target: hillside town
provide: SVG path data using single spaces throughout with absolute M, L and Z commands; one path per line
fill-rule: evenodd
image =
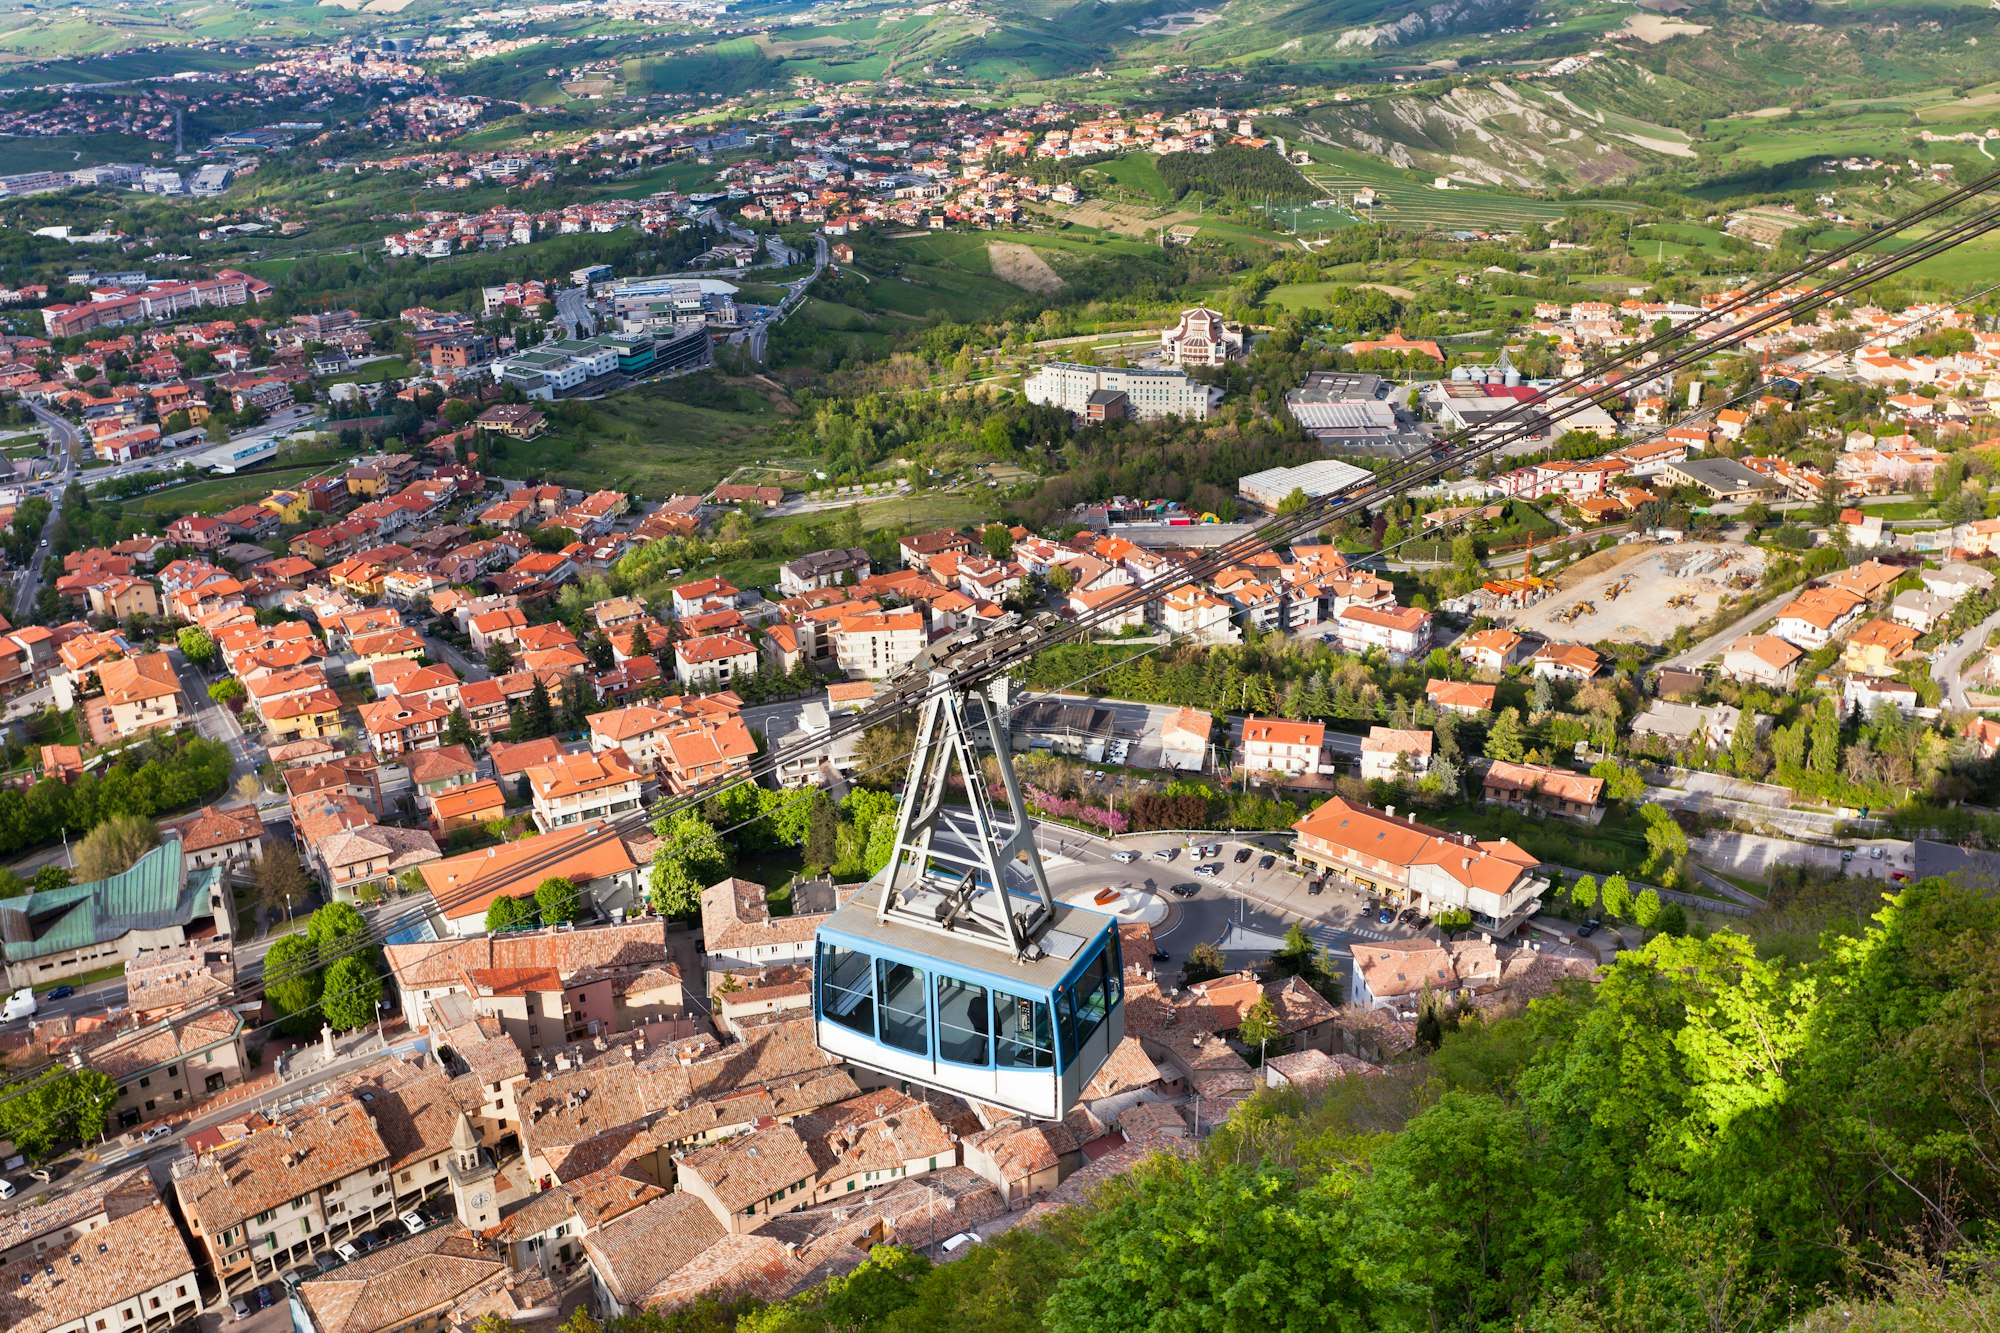
M 1235 1171 L 1264 1199 L 1391 1178 L 1362 1147 L 1477 1082 L 1500 1172 L 1541 1181 L 1540 1127 L 1508 1099 L 1539 1042 L 1641 1102 L 1711 1054 L 1722 1021 L 1685 998 L 1572 1050 L 1592 996 L 1719 975 L 1713 995 L 1786 1009 L 1759 1095 L 1798 1075 L 1814 995 L 1867 991 L 1806 968 L 1877 965 L 1861 934 L 1942 882 L 1991 895 L 2000 827 L 2000 313 L 1925 283 L 1830 293 L 1851 267 L 1763 280 L 1836 215 L 1788 201 L 1658 220 L 1635 190 L 1593 216 L 1569 189 L 1516 200 L 1485 178 L 1355 168 L 1358 131 L 1261 56 L 1210 81 L 1183 63 L 1150 66 L 1169 103 L 1151 107 L 1094 68 L 1056 95 L 974 100 L 953 48 L 844 81 L 833 35 L 781 52 L 763 18 L 681 0 L 564 3 L 446 15 L 371 41 L 204 42 L 186 71 L 0 90 L 0 134 L 50 148 L 0 180 L 24 263 L 0 295 L 0 1309 L 22 1333 L 658 1333 L 822 1295 L 904 1253 L 944 1267 L 1154 1189 L 1176 1169 Z M 1655 1265 L 1715 1278 L 1769 1237 L 1750 1223 L 1673 1233 Z M 1707 1153 L 1752 1107 L 1675 1088 L 1702 1111 L 1670 1134 L 1577 1133 L 1603 1159 L 1648 1136 Z M 1491 76 L 1495 98 L 1582 86 L 1609 61 L 1594 46 Z M 1447 1255 L 1478 1200 L 1458 1197 L 1404 1233 Z M 1531 1326 L 1526 1316 L 1440 1304 L 1396 1327 Z M 965 965 L 982 896 L 1011 943 L 1006 968 Z M 1626 1076 L 1671 1007 L 1713 1024 Z M 1972 1019 L 1920 1058 L 1971 1062 L 1986 1035 Z M 1123 29 L 1175 40 L 1218 20 L 1199 10 Z M 996 19 L 957 0 L 868 24 Z M 1439 1191 L 1460 1171 L 1443 1153 L 1395 1171 Z M 1443 64 L 1384 68 L 1383 89 L 1449 81 Z M 889 943 L 872 957 L 840 932 L 871 915 Z M 664 87 L 669 60 L 702 61 L 701 87 Z M 1064 1095 L 1053 1116 L 1021 1109 L 1029 1082 Z M 1881 185 L 1875 157 L 1814 165 Z M 1306 1150 L 1269 1128 L 1326 1115 Z M 1264 1290 L 1239 1299 L 1241 1328 L 1278 1306 Z M 579 25 L 626 24 L 642 55 Z M 1848 1124 L 1907 1093 L 1887 1079 Z M 1469 224 L 1467 195 L 1514 205 Z M 1698 359 L 1694 333 L 1743 338 Z M 743 87 L 783 66 L 782 97 Z

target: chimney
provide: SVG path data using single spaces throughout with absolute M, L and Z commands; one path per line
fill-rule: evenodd
M 1392 819 L 1396 817 L 1396 807 L 1393 805 L 1387 805 L 1384 811 L 1386 816 Z

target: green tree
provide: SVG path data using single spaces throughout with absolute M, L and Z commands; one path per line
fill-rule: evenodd
M 306 937 L 323 962 L 345 953 L 366 947 L 373 937 L 367 920 L 354 905 L 340 900 L 326 904 L 314 911 L 307 923 Z
M 47 865 L 37 869 L 32 882 L 33 892 L 49 892 L 70 886 L 73 881 L 72 871 L 68 868 L 58 865 Z
M 1609 916 L 1620 918 L 1627 916 L 1632 906 L 1632 897 L 1628 882 L 1623 875 L 1613 874 L 1604 881 L 1602 887 L 1602 900 L 1605 913 Z
M 1645 929 L 1653 929 L 1660 920 L 1662 912 L 1662 901 L 1657 891 L 1649 886 L 1642 889 L 1635 897 L 1632 908 L 1632 917 L 1636 924 Z
M 1226 970 L 1226 961 L 1220 950 L 1207 940 L 1194 945 L 1183 968 L 1183 983 L 1191 985 L 1223 975 Z
M 488 671 L 495 676 L 506 675 L 514 669 L 515 655 L 511 645 L 502 640 L 495 640 L 489 646 L 485 655 L 484 663 Z
M 1590 770 L 1592 776 L 1605 781 L 1605 795 L 1610 799 L 1628 802 L 1635 802 L 1645 797 L 1648 787 L 1637 768 L 1608 757 L 1595 763 Z
M 1013 538 L 1006 524 L 992 523 L 981 529 L 980 537 L 982 546 L 987 555 L 996 560 L 1005 560 L 1011 556 L 1013 549 Z
M 214 702 L 226 704 L 233 700 L 244 698 L 247 692 L 243 684 L 234 677 L 225 677 L 209 684 L 206 691 L 209 698 Z
M 1494 720 L 1490 727 L 1485 741 L 1484 752 L 1489 759 L 1508 762 L 1520 762 L 1524 753 L 1519 711 L 1510 707 L 1501 712 Z
M 689 917 L 699 910 L 701 890 L 729 875 L 731 864 L 729 848 L 721 840 L 715 829 L 693 811 L 683 811 L 656 822 L 653 830 L 662 840 L 655 854 L 651 874 L 651 898 L 656 911 L 667 917 Z
M 129 868 L 158 844 L 158 833 L 152 819 L 140 814 L 115 814 L 96 825 L 76 847 L 73 860 L 75 874 L 80 881 L 88 882 L 110 878 Z
M 489 904 L 484 920 L 484 927 L 490 934 L 510 930 L 535 919 L 535 911 L 530 898 L 500 895 L 494 898 Z
M 534 899 L 543 925 L 557 925 L 570 923 L 575 919 L 579 903 L 579 894 L 576 885 L 569 878 L 557 876 L 545 879 L 535 888 Z
M 1213 1165 L 1162 1155 L 1101 1187 L 1075 1247 L 1075 1270 L 1049 1295 L 1044 1318 L 1049 1333 L 1137 1333 L 1144 1329 L 1185 1333 L 1355 1333 L 1369 1326 L 1356 1249 L 1358 1238 L 1340 1203 L 1346 1183 L 1332 1174 L 1309 1180 L 1274 1166 L 1222 1161 Z
M 1592 875 L 1582 875 L 1570 888 L 1570 900 L 1580 908 L 1586 911 L 1594 909 L 1599 901 L 1599 886 L 1597 880 Z
M 1282 1038 L 1275 1009 L 1269 997 L 1263 996 L 1253 1003 L 1245 1013 L 1239 1029 L 1239 1037 L 1243 1044 L 1259 1052 L 1259 1061 L 1276 1045 L 1282 1052 Z
M 1280 499 L 1276 508 L 1276 513 L 1281 516 L 1289 515 L 1304 509 L 1310 505 L 1311 499 L 1302 489 L 1295 487 L 1292 491 Z
M 291 934 L 280 938 L 266 954 L 264 968 L 265 993 L 277 1016 L 281 1029 L 294 1035 L 309 1035 L 319 1027 L 317 1008 L 322 991 L 322 976 L 313 947 L 304 934 Z
M 200 627 L 190 625 L 180 629 L 177 636 L 177 642 L 183 656 L 194 665 L 204 667 L 215 660 L 217 653 L 216 645 L 212 637 Z
M 321 1008 L 325 1021 L 337 1031 L 348 1032 L 375 1022 L 377 1003 L 383 996 L 383 984 L 380 976 L 368 959 L 351 954 L 336 960 L 326 968 Z
M 1649 854 L 1642 868 L 1642 873 L 1651 874 L 1661 870 L 1671 870 L 1677 868 L 1689 853 L 1690 847 L 1686 833 L 1674 819 L 1670 812 L 1659 806 L 1648 805 L 1641 807 L 1641 814 L 1646 827 L 1645 834 Z
M 448 716 L 441 734 L 442 743 L 447 746 L 463 745 L 473 750 L 477 749 L 479 741 L 478 735 L 472 727 L 462 707 L 454 706 Z
M 16 1151 L 38 1163 L 64 1145 L 100 1139 L 107 1131 L 109 1110 L 118 1100 L 119 1088 L 111 1077 L 97 1070 L 53 1066 L 32 1077 L 27 1083 L 10 1087 L 6 1097 L 0 1100 L 0 1138 L 11 1140 Z
M 1830 698 L 1822 698 L 1811 720 L 1809 765 L 1814 773 L 1827 776 L 1838 771 L 1840 760 L 1841 719 L 1837 704 Z

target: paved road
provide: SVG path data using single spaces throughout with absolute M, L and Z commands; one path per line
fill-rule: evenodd
M 1969 708 L 1964 685 L 1964 671 L 1970 659 L 1983 652 L 1990 635 L 2000 627 L 2000 610 L 1990 616 L 1944 649 L 1933 668 L 1933 677 L 1943 689 L 1947 703 L 1954 708 Z
M 17 589 L 14 605 L 17 619 L 24 622 L 30 618 L 38 598 L 51 550 L 49 543 L 62 509 L 64 491 L 77 474 L 82 436 L 77 428 L 61 416 L 35 403 L 31 408 L 36 417 L 47 429 L 51 437 L 51 444 L 61 451 L 63 465 L 59 474 L 51 479 L 51 511 L 33 555 Z
M 482 661 L 469 657 L 452 643 L 437 635 L 424 635 L 426 647 L 435 658 L 456 670 L 465 681 L 487 680 L 491 674 Z
M 232 754 L 231 786 L 244 776 L 255 774 L 264 760 L 264 749 L 250 740 L 236 714 L 227 707 L 212 700 L 207 692 L 210 683 L 221 678 L 221 673 L 210 674 L 188 662 L 175 648 L 170 653 L 181 686 L 184 709 L 193 720 L 198 734 L 224 743 Z M 259 800 L 260 809 L 285 805 L 283 797 L 267 792 Z
M 584 338 L 595 334 L 597 326 L 597 321 L 588 304 L 588 288 L 579 285 L 560 289 L 556 292 L 557 320 L 575 331 L 573 337 Z

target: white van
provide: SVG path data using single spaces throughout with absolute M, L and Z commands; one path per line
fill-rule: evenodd
M 34 1015 L 38 1010 L 38 1003 L 31 987 L 24 987 L 11 994 L 0 1009 L 0 1022 L 9 1022 Z
M 0 1179 L 0 1200 L 10 1199 L 16 1194 L 16 1188 L 10 1180 Z

